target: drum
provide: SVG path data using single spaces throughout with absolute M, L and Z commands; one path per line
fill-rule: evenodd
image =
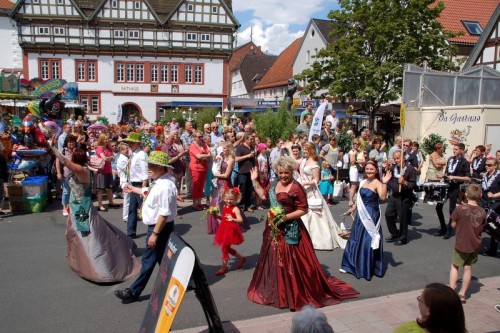
M 436 182 L 427 182 L 422 185 L 422 186 L 426 194 L 427 199 L 428 203 L 433 203 L 435 202 L 442 203 L 446 202 L 449 185 L 444 183 Z
M 468 202 L 465 194 L 467 189 L 467 187 L 471 184 L 468 182 L 464 182 L 466 183 L 461 183 L 459 186 L 459 193 L 458 197 L 457 204 L 466 203 Z
M 485 224 L 483 231 L 485 232 L 498 242 L 500 242 L 500 217 L 493 209 L 489 209 L 487 212 L 486 226 Z

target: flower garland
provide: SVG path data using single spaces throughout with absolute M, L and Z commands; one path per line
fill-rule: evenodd
M 268 224 L 271 229 L 271 237 L 276 245 L 278 245 L 280 233 L 279 226 L 283 223 L 285 222 L 285 216 L 286 212 L 282 206 L 274 206 L 269 209 L 268 216 Z

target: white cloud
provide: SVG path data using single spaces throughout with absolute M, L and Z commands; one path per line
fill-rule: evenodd
M 338 1 L 324 0 L 294 0 L 286 2 L 282 0 L 233 0 L 233 12 L 241 24 L 241 27 L 238 33 L 238 46 L 242 45 L 250 41 L 252 33 L 252 39 L 256 45 L 261 46 L 263 51 L 278 55 L 296 39 L 302 36 L 311 18 L 320 18 L 325 19 L 330 10 L 338 8 Z
M 238 46 L 242 45 L 248 42 L 252 39 L 255 44 L 261 47 L 262 51 L 273 54 L 278 55 L 296 39 L 303 36 L 304 31 L 302 30 L 295 32 L 289 31 L 289 24 L 274 24 L 264 28 L 261 22 L 255 19 L 251 21 L 253 27 L 249 27 L 238 33 Z
M 307 24 L 313 14 L 325 11 L 323 10 L 329 11 L 334 5 L 332 1 L 322 0 L 294 0 L 290 1 L 276 0 L 233 0 L 233 11 L 237 16 L 239 11 L 253 11 L 253 17 L 264 23 L 264 25 L 285 24 Z

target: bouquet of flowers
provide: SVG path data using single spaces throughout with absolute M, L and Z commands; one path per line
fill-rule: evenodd
M 284 222 L 285 222 L 285 213 L 286 215 L 284 208 L 280 206 L 274 206 L 269 209 L 268 216 L 268 225 L 270 226 L 271 230 L 271 237 L 276 245 L 278 245 L 278 236 L 279 238 L 280 231 L 278 227 Z
M 205 220 L 208 215 L 215 215 L 219 213 L 219 208 L 216 206 L 210 206 L 205 212 L 201 218 L 201 220 Z

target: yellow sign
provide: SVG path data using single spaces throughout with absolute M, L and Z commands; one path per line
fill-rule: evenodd
M 400 123 L 401 129 L 404 129 L 405 123 L 405 105 L 403 102 L 400 107 Z

